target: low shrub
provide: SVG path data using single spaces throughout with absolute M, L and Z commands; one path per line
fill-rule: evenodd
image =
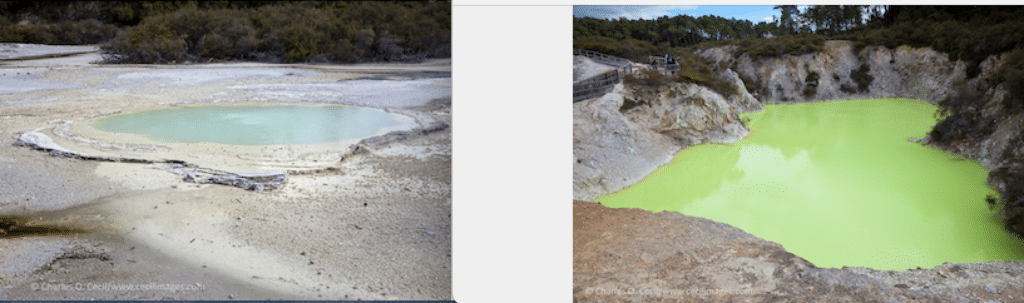
M 946 117 L 941 121 L 935 125 L 929 135 L 933 141 L 942 144 L 947 144 L 956 141 L 964 140 L 968 138 L 975 138 L 984 133 L 984 129 L 980 122 L 980 115 L 973 111 L 963 112 L 953 114 Z
M 937 103 L 938 109 L 935 115 L 943 120 L 934 126 L 930 134 L 932 141 L 941 144 L 949 144 L 955 141 L 969 140 L 975 138 L 981 138 L 993 132 L 994 125 L 981 117 L 980 110 L 984 104 L 983 93 L 971 86 L 961 82 L 953 85 L 953 93 Z
M 808 85 L 806 86 L 805 86 L 802 92 L 803 96 L 806 98 L 811 98 L 815 96 L 816 94 L 816 90 L 815 86 L 812 86 Z
M 875 78 L 869 74 L 870 70 L 870 66 L 865 63 L 860 66 L 859 69 L 851 71 L 850 78 L 856 82 L 858 87 L 859 92 L 866 92 Z
M 738 94 L 738 88 L 731 81 L 716 76 L 717 73 L 721 73 L 728 68 L 728 64 L 716 64 L 711 60 L 700 56 L 689 50 L 681 50 L 673 53 L 681 67 L 676 77 L 678 82 L 691 83 L 707 87 L 721 94 L 727 98 L 732 96 Z
M 845 92 L 843 93 L 853 94 L 858 92 L 858 89 L 850 85 L 844 83 L 840 85 L 840 91 Z
M 816 72 L 811 70 L 805 78 L 805 85 L 812 87 L 817 87 L 819 83 L 820 77 L 820 75 Z
M 701 69 L 700 67 L 696 67 L 692 65 L 685 65 L 681 64 L 680 69 L 677 74 L 677 81 L 687 83 L 692 83 L 700 85 L 706 85 L 711 82 L 713 77 L 708 69 Z
M 799 35 L 788 35 L 779 37 L 767 38 L 750 38 L 741 40 L 735 44 L 739 46 L 739 54 L 746 53 L 755 59 L 773 57 L 777 57 L 786 54 L 797 56 L 820 51 L 824 44 L 825 38 L 819 35 L 801 34 Z M 711 44 L 698 46 L 701 48 L 711 47 Z
M 719 78 L 715 77 L 709 82 L 705 84 L 705 85 L 713 90 L 718 92 L 727 98 L 731 97 L 739 93 L 738 88 L 732 83 L 724 79 Z
M 656 70 L 645 70 L 640 73 L 640 76 L 631 75 L 626 75 L 623 79 L 624 84 L 628 86 L 637 87 L 658 88 L 668 84 L 671 79 L 667 76 Z
M 748 93 L 753 93 L 758 90 L 760 86 L 760 82 L 753 78 L 750 78 L 741 73 L 737 74 L 741 80 L 744 84 L 745 88 L 746 89 Z
M 1008 114 L 1015 114 L 1024 109 L 1024 70 L 1014 69 L 1010 69 L 1006 71 L 1006 79 L 1003 86 L 1007 89 L 1007 93 L 1001 101 L 1001 104 L 1004 110 Z
M 667 48 L 655 46 L 649 42 L 632 39 L 618 40 L 606 37 L 588 37 L 584 38 L 573 40 L 573 48 L 594 51 L 631 60 L 637 62 L 647 63 L 648 56 L 656 56 L 663 55 L 668 52 Z
M 96 44 L 110 40 L 117 34 L 118 30 L 116 26 L 102 23 L 93 19 L 74 21 L 66 21 L 54 23 L 37 23 L 11 24 L 0 26 L 0 41 L 26 43 L 61 45 Z
M 650 105 L 648 101 L 644 100 L 636 101 L 624 97 L 622 106 L 619 107 L 620 112 L 624 112 L 641 105 Z
M 1001 101 L 1001 104 L 1005 112 L 1012 115 L 1024 110 L 1024 49 L 1018 48 L 1012 51 L 1006 58 L 1001 68 L 995 75 L 995 83 L 1002 83 L 1007 90 L 1007 93 Z
M 953 84 L 952 89 L 952 93 L 942 100 L 937 103 L 938 107 L 936 117 L 940 118 L 959 113 L 972 112 L 976 112 L 984 105 L 983 94 L 975 88 L 961 81 Z
M 996 209 L 1005 229 L 1009 232 L 1020 238 L 1024 239 L 1024 161 L 1019 157 L 1012 157 L 1008 158 L 1004 157 L 1009 163 L 998 169 L 990 172 L 989 179 L 1005 184 L 1004 189 L 999 192 L 999 197 L 993 201 L 988 201 L 991 208 Z M 1015 147 L 1020 147 L 1019 135 L 1016 144 L 1012 144 L 1008 149 L 1015 149 Z

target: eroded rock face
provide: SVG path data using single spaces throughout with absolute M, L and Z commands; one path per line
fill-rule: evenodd
M 574 104 L 574 198 L 592 200 L 604 194 L 620 190 L 638 181 L 672 159 L 673 155 L 681 148 L 699 143 L 731 143 L 743 138 L 750 132 L 742 123 L 738 115 L 740 108 L 755 108 L 761 105 L 739 96 L 728 99 L 707 88 L 692 84 L 676 83 L 655 89 L 644 88 L 627 90 L 620 83 L 612 92 L 599 99 Z M 627 98 L 640 105 L 627 109 L 622 108 Z
M 668 137 L 660 134 L 653 130 L 639 126 L 618 111 L 623 99 L 621 83 L 610 93 L 601 98 L 589 101 L 574 103 L 573 107 L 574 137 L 573 151 L 574 155 L 573 178 L 574 197 L 581 199 L 594 199 L 606 193 L 615 191 L 639 181 L 642 177 L 670 160 L 672 155 L 679 150 L 679 146 Z
M 885 97 L 898 97 L 920 99 L 935 103 L 950 94 L 954 82 L 966 80 L 966 64 L 958 61 L 950 61 L 947 55 L 928 48 L 914 48 L 903 46 L 892 49 L 872 45 L 856 53 L 852 41 L 826 41 L 821 52 L 797 56 L 785 55 L 773 58 L 755 59 L 746 54 L 736 56 L 738 47 L 732 46 L 708 49 L 697 54 L 718 62 L 724 62 L 733 69 L 744 79 L 750 79 L 757 88 L 754 94 L 761 102 L 781 103 Z M 867 68 L 865 74 L 874 78 L 867 87 L 862 88 L 855 75 L 861 71 L 863 65 Z M 816 86 L 807 84 L 811 73 L 818 74 Z M 813 93 L 804 91 L 808 86 L 812 88 Z
M 624 97 L 643 104 L 622 112 L 636 125 L 653 130 L 674 139 L 682 147 L 703 143 L 730 143 L 740 140 L 748 134 L 749 130 L 742 124 L 738 115 L 740 111 L 735 100 L 726 98 L 708 88 L 689 83 L 674 83 L 654 91 L 643 89 L 626 90 Z
M 730 69 L 724 70 L 724 77 L 730 81 L 733 85 L 738 88 L 738 94 L 729 97 L 729 103 L 736 107 L 736 109 L 743 113 L 760 111 L 764 109 L 764 106 L 749 92 L 745 88 L 746 83 L 739 77 L 739 74 Z

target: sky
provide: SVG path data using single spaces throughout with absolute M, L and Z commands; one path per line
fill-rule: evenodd
M 771 22 L 776 18 L 781 15 L 780 10 L 774 10 L 772 5 L 729 5 L 693 6 L 639 5 L 605 6 L 577 5 L 573 7 L 573 17 L 590 17 L 602 19 L 616 19 L 623 17 L 630 19 L 656 19 L 663 16 L 689 15 L 695 17 L 706 15 L 713 15 L 723 17 L 727 19 L 732 18 L 749 20 L 755 24 L 764 21 Z M 805 6 L 797 7 L 802 11 Z

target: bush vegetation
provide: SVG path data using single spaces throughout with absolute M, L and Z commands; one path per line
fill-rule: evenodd
M 74 21 L 64 21 L 56 23 L 34 23 L 28 22 L 20 24 L 2 24 L 5 22 L 0 20 L 0 41 L 42 44 L 61 45 L 96 44 L 110 39 L 118 33 L 118 27 L 108 24 L 104 24 L 94 19 Z
M 990 206 L 997 209 L 1006 230 L 1024 239 L 1024 185 L 1024 155 L 1018 151 L 1024 151 L 1024 133 L 1019 133 L 1010 142 L 1001 157 L 1006 162 L 1000 168 L 989 173 L 989 180 L 996 180 L 1003 183 L 1005 187 L 1000 193 L 1000 197 L 989 202 Z
M 119 30 L 136 25 L 145 17 L 162 15 L 187 7 L 198 7 L 204 9 L 259 7 L 267 2 L 189 1 L 59 1 L 34 2 L 26 1 L 0 1 L 0 41 L 6 42 L 52 44 L 98 44 L 106 42 L 114 38 Z
M 725 64 L 716 64 L 711 60 L 697 55 L 693 52 L 686 49 L 676 49 L 671 54 L 676 57 L 680 68 L 676 76 L 676 81 L 684 83 L 692 83 L 707 87 L 721 94 L 727 98 L 735 95 L 739 92 L 737 87 L 730 81 L 719 76 L 721 72 L 729 67 Z
M 670 83 L 670 78 L 658 71 L 654 70 L 643 70 L 639 76 L 631 74 L 626 75 L 623 79 L 624 85 L 634 87 L 659 88 Z
M 803 90 L 802 89 L 802 93 L 804 97 L 809 99 L 815 96 L 816 94 L 816 87 L 807 85 L 809 86 L 805 86 Z
M 619 111 L 624 112 L 641 105 L 650 105 L 648 101 L 644 100 L 636 101 L 624 97 L 623 100 L 623 104 L 620 106 Z
M 98 3 L 90 2 L 48 3 L 37 3 L 13 1 L 0 1 L 0 41 L 11 42 L 66 45 L 85 44 L 97 44 L 111 39 L 118 33 L 118 26 L 102 21 L 102 8 Z
M 806 77 L 805 78 L 805 84 L 808 86 L 817 87 L 819 83 L 820 77 L 820 75 L 815 71 L 810 71 Z
M 748 53 L 754 59 L 773 57 L 777 57 L 786 54 L 796 56 L 811 53 L 815 53 L 820 51 L 824 44 L 825 38 L 820 35 L 803 34 L 801 35 L 789 35 L 773 38 L 749 38 L 732 43 L 739 46 L 738 54 Z M 698 46 L 700 48 L 708 48 L 714 44 L 703 44 Z
M 953 94 L 936 103 L 940 107 L 935 115 L 942 120 L 934 126 L 930 135 L 935 142 L 942 144 L 947 144 L 969 138 L 976 138 L 991 133 L 991 129 L 986 127 L 986 124 L 979 123 L 981 119 L 980 109 L 984 104 L 983 94 L 973 87 L 960 82 L 953 85 Z
M 745 88 L 748 92 L 752 94 L 756 92 L 761 86 L 760 80 L 759 82 L 757 78 L 751 78 L 741 73 L 737 74 L 741 80 L 744 84 Z
M 573 48 L 595 51 L 609 55 L 615 56 L 631 60 L 636 62 L 647 63 L 648 56 L 658 56 L 667 53 L 668 49 L 664 47 L 657 47 L 648 42 L 634 39 L 618 40 L 606 37 L 589 37 L 580 39 L 574 39 L 573 44 Z
M 193 7 L 184 8 L 173 13 L 144 19 L 139 25 L 119 35 L 104 47 L 113 62 L 157 62 L 214 59 L 238 59 L 277 62 L 342 62 L 419 60 L 427 58 L 450 57 L 450 7 L 448 3 L 402 3 L 360 2 L 337 7 L 318 7 L 311 3 L 293 3 L 242 10 L 230 9 L 200 10 Z
M 267 62 L 336 62 L 403 61 L 451 57 L 450 2 L 336 2 L 324 1 L 302 2 L 240 2 L 220 1 L 128 2 L 124 3 L 92 1 L 27 4 L 20 2 L 2 2 L 0 8 L 9 8 L 9 13 L 0 16 L 0 37 L 6 42 L 61 44 L 101 43 L 107 61 L 113 63 L 154 63 L 211 60 L 253 60 Z
M 1001 69 L 995 75 L 993 83 L 1003 83 L 1005 88 L 1007 89 L 1007 93 L 1001 101 L 1002 108 L 1008 114 L 1015 114 L 1024 110 L 1024 49 L 1018 47 L 1006 57 L 1005 62 Z
M 866 92 L 875 78 L 869 74 L 870 70 L 870 66 L 864 63 L 856 70 L 852 70 L 850 76 L 852 80 L 857 83 L 857 92 Z M 852 87 L 847 89 L 852 91 Z

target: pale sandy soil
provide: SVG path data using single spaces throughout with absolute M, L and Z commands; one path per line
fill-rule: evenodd
M 93 53 L 64 57 L 0 62 L 0 180 L 0 217 L 51 230 L 17 237 L 0 235 L 0 299 L 451 299 L 451 128 L 363 149 L 342 158 L 354 141 L 310 146 L 279 146 L 243 148 L 212 144 L 186 145 L 150 142 L 140 137 L 104 134 L 89 127 L 90 120 L 113 113 L 210 104 L 271 104 L 305 102 L 354 105 L 378 108 L 410 117 L 403 129 L 413 129 L 434 123 L 450 123 L 451 78 L 406 77 L 402 74 L 450 73 L 451 60 L 436 60 L 418 64 L 317 65 L 275 65 L 252 63 L 172 65 L 93 65 L 100 55 Z M 50 156 L 45 152 L 12 145 L 23 132 L 38 131 L 68 149 L 89 153 L 147 158 L 181 158 L 216 169 L 258 169 L 279 170 L 332 167 L 332 171 L 289 176 L 283 188 L 259 193 L 229 186 L 186 183 L 163 164 L 101 162 Z M 136 285 L 136 290 L 110 289 L 112 285 Z M 74 285 L 100 285 L 100 289 L 74 289 Z

